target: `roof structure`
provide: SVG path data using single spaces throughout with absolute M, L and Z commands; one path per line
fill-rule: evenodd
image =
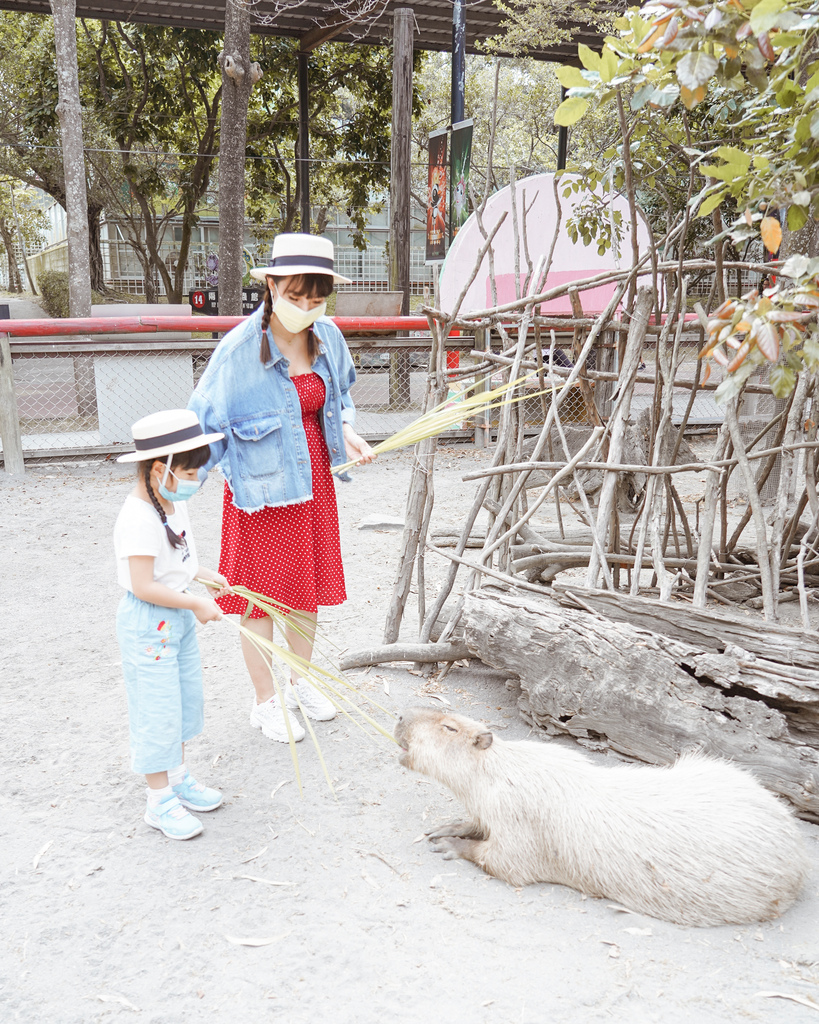
M 251 0 L 253 10 L 252 29 L 255 33 L 303 39 L 303 49 L 311 49 L 328 39 L 345 42 L 390 43 L 392 38 L 393 12 L 396 7 L 413 8 L 416 22 L 414 44 L 416 49 L 447 51 L 452 49 L 453 0 L 343 0 L 336 4 L 306 0 Z M 77 17 L 132 22 L 223 31 L 225 0 L 76 0 Z M 466 52 L 480 52 L 480 44 L 501 33 L 505 17 L 492 0 L 463 0 L 466 11 Z M 577 43 L 600 46 L 601 37 L 585 26 L 574 34 L 573 41 L 530 52 L 534 58 L 577 64 Z M 51 14 L 49 0 L 0 0 L 0 9 Z M 361 20 L 354 20 L 355 12 L 365 13 Z M 507 0 L 512 9 L 516 0 Z

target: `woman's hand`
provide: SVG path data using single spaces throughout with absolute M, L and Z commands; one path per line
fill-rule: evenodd
M 217 621 L 222 619 L 223 615 L 222 611 L 216 603 L 211 598 L 197 598 L 197 599 L 192 609 L 198 621 L 203 624 L 212 621 Z
M 343 433 L 345 444 L 346 453 L 349 459 L 364 464 L 368 463 L 377 457 L 370 445 L 361 437 L 356 433 L 350 424 L 344 422 L 343 429 Z

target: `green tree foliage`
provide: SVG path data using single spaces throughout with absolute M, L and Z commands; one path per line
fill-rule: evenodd
M 180 302 L 192 232 L 198 221 L 198 211 L 208 190 L 216 158 L 221 81 L 217 60 L 220 47 L 219 35 L 209 32 L 82 20 L 80 59 L 82 95 L 86 108 L 107 129 L 116 146 L 116 154 L 88 152 L 87 160 L 106 187 L 106 210 L 119 215 L 129 229 L 126 234 L 143 267 L 148 301 L 152 301 L 152 269 L 158 273 L 171 302 Z M 160 249 L 170 221 L 181 222 L 180 236 L 172 257 L 163 259 Z
M 77 28 L 91 231 L 93 287 L 103 288 L 99 236 L 100 214 L 116 218 L 143 269 L 148 300 L 153 300 L 153 276 L 159 276 L 172 302 L 180 300 L 192 232 L 204 208 L 216 206 L 215 171 L 218 158 L 221 73 L 217 60 L 222 45 L 219 33 L 81 20 Z M 310 57 L 311 201 L 319 208 L 318 231 L 329 206 L 345 206 L 361 234 L 372 192 L 385 187 L 389 178 L 392 57 L 390 48 L 330 44 L 318 48 Z M 57 91 L 51 18 L 0 12 L 0 170 L 45 191 L 64 206 L 64 188 L 56 113 Z M 291 40 L 254 36 L 251 55 L 262 67 L 263 78 L 252 91 L 248 133 L 247 208 L 261 239 L 278 230 L 296 228 L 300 198 L 295 174 L 298 121 L 296 44 Z M 164 258 L 162 246 L 171 223 L 180 229 L 171 259 Z
M 611 27 L 619 5 L 606 0 L 585 0 L 581 5 L 574 0 L 517 0 L 513 3 L 496 0 L 496 5 L 505 16 L 502 35 L 493 40 L 489 48 L 502 53 L 516 52 L 522 53 L 528 50 L 560 44 L 571 43 L 578 29 L 599 30 Z
M 468 55 L 466 67 L 465 111 L 474 120 L 472 155 L 472 189 L 480 201 L 488 188 L 490 193 L 508 184 L 510 167 L 516 167 L 517 177 L 554 170 L 557 164 L 558 133 L 554 123 L 554 114 L 560 102 L 560 86 L 554 64 L 524 57 L 493 57 Z M 415 77 L 420 100 L 420 110 L 413 123 L 413 190 L 417 201 L 423 209 L 426 203 L 428 135 L 447 126 L 450 120 L 450 54 L 429 53 Z M 590 116 L 572 132 L 571 148 L 575 161 L 591 162 L 614 143 L 618 129 L 609 115 Z M 488 160 L 492 120 L 496 123 L 491 171 Z M 495 109 L 495 84 L 496 70 L 498 74 L 497 105 Z
M 53 28 L 51 18 L 2 12 L 0 16 L 0 172 L 45 192 L 61 205 L 65 207 L 65 190 L 58 123 L 56 114 L 57 90 Z M 90 176 L 87 184 L 92 280 L 92 287 L 102 288 L 102 264 L 98 242 L 104 198 Z M 109 138 L 91 118 L 86 118 L 84 126 L 86 146 L 109 145 Z
M 16 250 L 24 248 L 26 253 L 38 248 L 42 240 L 46 223 L 46 219 L 41 209 L 36 203 L 31 192 L 20 188 L 20 183 L 13 178 L 0 178 L 0 256 L 5 256 L 7 265 L 7 278 L 10 292 L 19 292 L 25 290 L 25 271 L 17 257 Z
M 584 69 L 561 68 L 560 77 L 569 94 L 555 114 L 556 123 L 570 125 L 603 108 L 617 109 L 627 144 L 619 149 L 625 189 L 654 189 L 657 184 L 657 164 L 642 165 L 639 143 L 647 135 L 641 125 L 665 125 L 672 148 L 676 145 L 689 165 L 689 187 L 683 217 L 712 218 L 718 257 L 726 239 L 737 245 L 760 240 L 769 253 L 778 254 L 783 238 L 780 218 L 792 233 L 817 224 L 819 210 L 819 2 L 721 0 L 657 0 L 638 11 L 633 9 L 617 21 L 600 54 L 581 46 L 578 53 Z M 819 299 L 819 261 L 798 252 L 785 262 L 776 285 L 721 304 L 709 324 L 709 340 L 703 352 L 727 366 L 728 376 L 718 395 L 735 395 L 759 363 L 774 363 L 771 378 L 776 395 L 789 394 L 800 368 L 819 368 L 819 347 L 815 320 Z M 729 215 L 730 225 L 723 229 L 723 213 Z
M 310 54 L 310 197 L 315 217 L 314 232 L 323 230 L 330 207 L 344 208 L 355 227 L 354 241 L 359 247 L 365 248 L 363 232 L 372 200 L 389 187 L 389 177 L 392 88 L 392 53 L 391 48 L 327 43 Z M 251 54 L 266 74 L 252 91 L 248 119 L 247 209 L 249 217 L 259 225 L 259 240 L 281 230 L 295 230 L 299 225 L 300 195 L 296 171 L 298 133 L 297 49 L 292 40 L 258 35 L 252 39 Z

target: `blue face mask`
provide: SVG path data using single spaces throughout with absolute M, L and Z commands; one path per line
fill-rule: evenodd
M 160 482 L 158 489 L 161 496 L 166 500 L 171 502 L 182 501 L 187 501 L 196 494 L 202 484 L 198 481 L 181 480 L 172 471 L 167 470 L 165 476 L 167 478 L 168 473 L 175 478 L 177 488 L 176 491 L 171 491 L 165 486 L 164 482 Z

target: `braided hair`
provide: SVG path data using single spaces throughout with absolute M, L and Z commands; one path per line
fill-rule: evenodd
M 177 549 L 188 546 L 183 534 L 177 535 L 170 526 L 167 520 L 167 515 L 152 486 L 150 477 L 154 462 L 159 460 L 145 460 L 138 463 L 137 470 L 145 485 L 149 497 L 161 520 L 172 548 Z M 177 469 L 197 469 L 206 464 L 210 456 L 210 448 L 207 444 L 191 450 L 173 454 L 172 463 Z
M 331 294 L 334 288 L 333 279 L 324 274 L 306 274 L 293 275 L 288 278 L 291 288 L 295 290 L 298 295 L 305 295 L 310 298 L 325 298 Z M 271 357 L 267 332 L 273 312 L 273 303 L 271 290 L 268 285 L 265 289 L 264 306 L 261 324 L 262 336 L 260 351 L 260 358 L 263 364 L 268 362 Z M 308 333 L 308 356 L 311 364 L 315 361 L 319 353 L 319 343 L 311 328 Z M 272 277 L 278 289 L 285 278 L 279 277 Z

